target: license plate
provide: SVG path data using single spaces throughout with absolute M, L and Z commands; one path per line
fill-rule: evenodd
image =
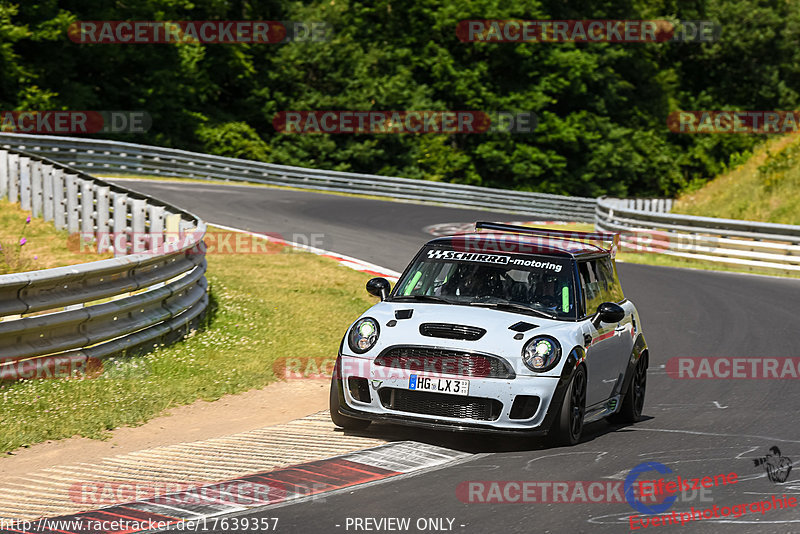
M 411 374 L 409 380 L 409 389 L 414 390 L 427 391 L 467 396 L 469 389 L 469 381 L 467 380 L 427 377 Z

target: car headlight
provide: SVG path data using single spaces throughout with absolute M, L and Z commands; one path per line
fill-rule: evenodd
M 354 324 L 349 333 L 348 338 L 348 343 L 351 350 L 358 354 L 362 354 L 370 350 L 376 343 L 379 336 L 379 325 L 374 319 L 366 317 L 359 320 Z
M 561 347 L 557 340 L 548 336 L 538 336 L 533 338 L 524 345 L 522 352 L 522 359 L 526 366 L 533 371 L 538 372 L 543 372 L 552 369 L 559 361 L 561 354 Z

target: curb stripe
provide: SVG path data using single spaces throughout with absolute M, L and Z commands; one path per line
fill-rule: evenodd
M 56 526 L 64 527 L 72 522 L 82 523 L 126 520 L 139 522 L 142 528 L 117 531 L 100 531 L 92 529 L 91 534 L 109 533 L 120 534 L 131 534 L 153 529 L 147 524 L 175 525 L 179 523 L 224 515 L 264 506 L 280 504 L 367 483 L 407 474 L 467 458 L 470 454 L 416 442 L 395 442 L 327 459 L 308 462 L 175 493 L 85 512 L 32 522 L 33 529 L 26 531 L 7 529 L 0 533 L 29 534 L 90 534 L 86 527 L 71 526 L 72 530 L 55 530 Z M 242 489 L 252 490 L 244 495 Z M 234 502 L 244 499 L 248 502 Z M 260 493 L 252 492 L 260 488 Z

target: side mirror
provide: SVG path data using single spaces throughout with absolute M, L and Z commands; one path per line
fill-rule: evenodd
M 382 277 L 378 277 L 369 280 L 366 285 L 366 289 L 368 293 L 374 296 L 378 297 L 382 300 L 384 300 L 388 297 L 390 290 L 390 285 L 389 281 Z
M 598 327 L 601 322 L 608 323 L 618 323 L 625 317 L 625 311 L 621 306 L 615 303 L 609 302 L 604 302 L 598 306 L 596 315 L 593 321 L 594 327 Z

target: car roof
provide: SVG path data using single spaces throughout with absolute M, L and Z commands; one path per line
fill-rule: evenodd
M 429 241 L 427 245 L 446 247 L 465 252 L 478 253 L 507 253 L 554 256 L 572 258 L 581 258 L 586 256 L 609 255 L 609 251 L 593 243 L 588 243 L 573 239 L 522 235 L 499 232 L 474 232 L 449 236 L 439 237 Z

